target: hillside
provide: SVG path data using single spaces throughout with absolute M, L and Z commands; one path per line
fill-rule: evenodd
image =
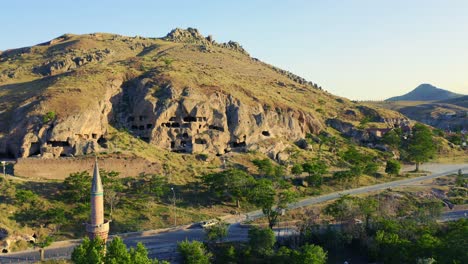
M 441 103 L 454 105 L 466 108 L 468 108 L 468 95 L 464 96 L 455 98 L 438 101 L 438 103 Z
M 52 158 L 78 156 L 98 152 L 119 152 L 123 150 L 142 156 L 128 139 L 123 147 L 120 141 L 128 134 L 145 144 L 156 147 L 161 150 L 157 157 L 165 156 L 165 151 L 222 155 L 229 152 L 244 152 L 250 150 L 257 150 L 277 159 L 290 143 L 305 138 L 306 134 L 316 135 L 332 127 L 346 133 L 364 118 L 386 127 L 407 119 L 396 112 L 368 107 L 331 95 L 316 84 L 253 58 L 237 42 L 218 43 L 210 36 L 204 37 L 195 29 L 190 28 L 186 30 L 176 29 L 163 38 L 128 37 L 104 33 L 80 35 L 67 34 L 36 46 L 4 51 L 0 55 L 0 155 L 4 157 L 33 157 Z
M 385 100 L 386 101 L 426 101 L 445 100 L 460 97 L 464 95 L 457 94 L 434 86 L 430 84 L 421 84 L 409 93 L 399 96 L 392 97 Z

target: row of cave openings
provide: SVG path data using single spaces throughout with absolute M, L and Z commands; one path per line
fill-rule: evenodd
M 88 140 L 92 139 L 93 140 L 97 140 L 96 142 L 103 148 L 107 148 L 107 140 L 102 136 L 101 135 L 98 139 L 98 134 L 92 133 L 91 135 L 87 134 L 75 134 L 75 136 L 81 139 Z M 30 145 L 30 149 L 28 157 L 36 156 L 41 154 L 41 142 L 32 142 Z M 47 141 L 46 144 L 53 147 L 63 147 L 64 149 L 69 148 L 73 148 L 73 146 L 67 141 Z M 66 157 L 69 155 L 70 151 L 65 151 L 65 150 L 59 155 L 62 157 Z

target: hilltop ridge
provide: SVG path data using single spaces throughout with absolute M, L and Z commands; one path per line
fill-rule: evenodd
M 367 137 L 353 125 L 364 118 L 388 126 L 393 126 L 397 120 L 407 120 L 404 116 L 394 112 L 366 107 L 332 95 L 325 91 L 319 86 L 298 76 L 253 58 L 236 41 L 218 44 L 211 36 L 205 37 L 195 28 L 175 29 L 162 38 L 129 37 L 104 33 L 97 33 L 81 35 L 66 34 L 50 41 L 35 46 L 5 51 L 0 57 L 0 155 L 12 157 L 26 157 L 37 156 L 45 158 L 82 155 L 97 152 L 110 152 L 116 138 L 110 132 L 110 127 L 127 133 L 153 146 L 172 152 L 203 153 L 221 155 L 230 152 L 244 152 L 248 150 L 257 150 L 275 159 L 286 155 L 288 146 L 293 142 L 305 138 L 306 134 L 316 135 L 332 127 L 340 132 Z

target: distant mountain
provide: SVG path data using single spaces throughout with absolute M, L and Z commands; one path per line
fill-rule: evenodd
M 445 100 L 460 97 L 464 95 L 458 94 L 442 89 L 436 87 L 430 84 L 421 84 L 412 91 L 404 95 L 400 96 L 392 97 L 384 101 L 426 101 Z

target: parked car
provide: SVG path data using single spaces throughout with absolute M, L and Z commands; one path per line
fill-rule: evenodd
M 211 219 L 209 220 L 203 221 L 199 223 L 202 228 L 206 228 L 210 227 L 219 223 L 219 220 L 215 219 Z

